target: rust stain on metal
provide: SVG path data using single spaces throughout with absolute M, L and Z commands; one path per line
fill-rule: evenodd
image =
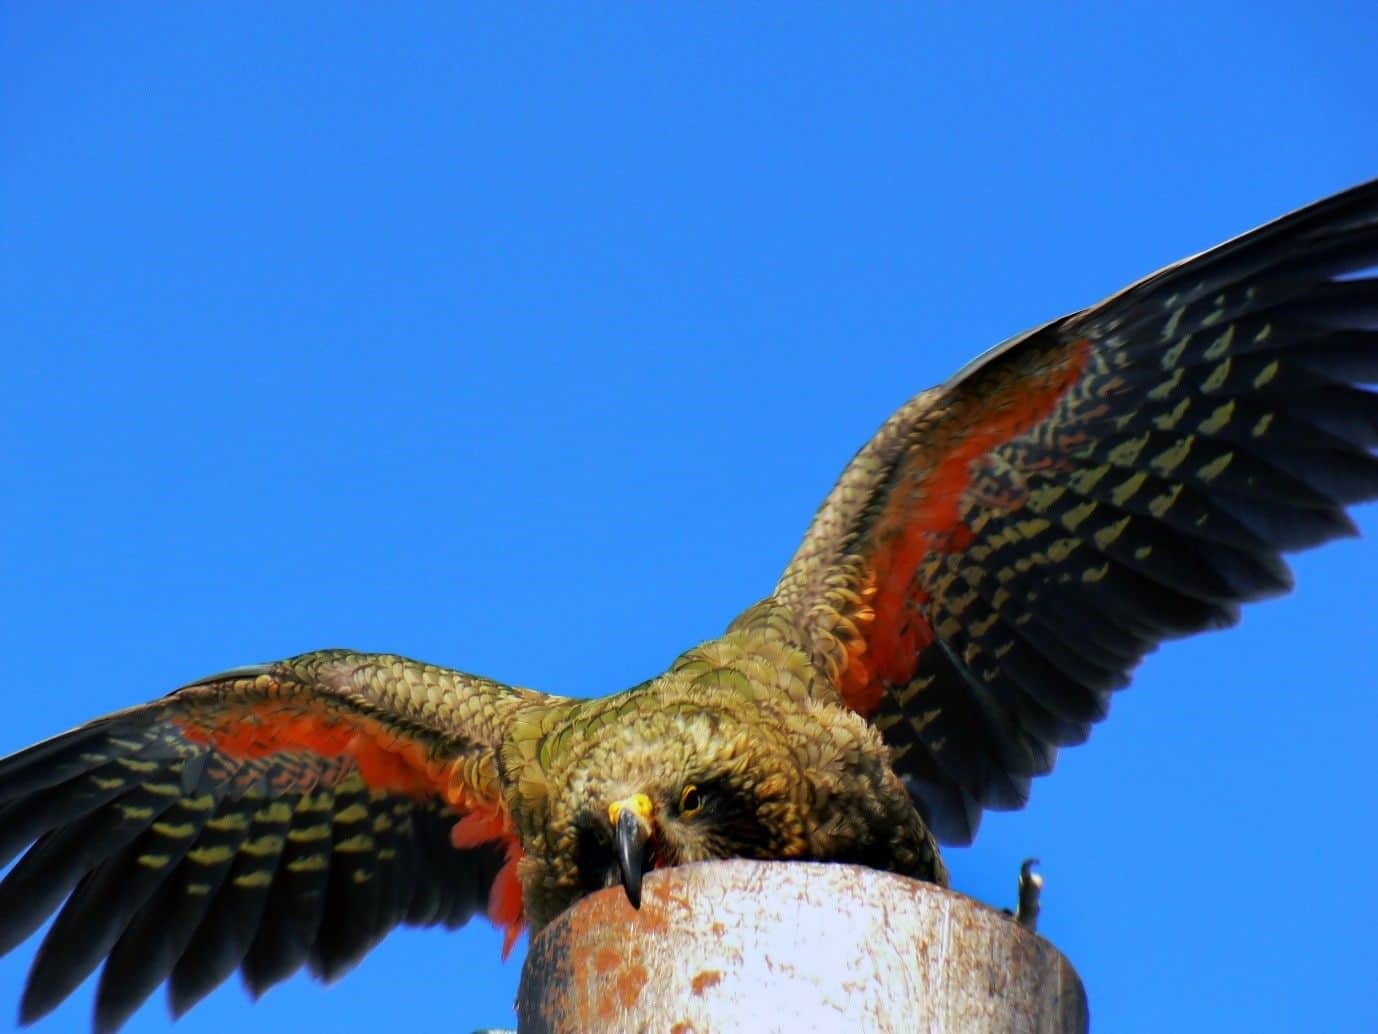
M 946 1030 L 974 1034 L 1023 1033 L 1084 1034 L 1088 1021 L 1085 997 L 1075 971 L 1051 945 L 993 910 L 951 891 L 860 867 L 803 863 L 763 863 L 735 860 L 647 873 L 641 911 L 631 910 L 620 887 L 587 897 L 533 938 L 518 993 L 519 1030 L 525 1034 L 617 1030 L 682 1033 L 759 1028 L 763 1015 L 781 1030 L 850 1029 L 907 1034 L 916 1030 Z M 834 963 L 839 956 L 851 960 L 844 969 Z
M 653 935 L 665 932 L 669 927 L 668 907 L 673 906 L 683 915 L 691 913 L 694 904 L 683 895 L 670 894 L 661 884 L 656 884 L 643 901 L 635 922 L 640 931 Z
M 615 1004 L 609 996 L 600 996 L 597 1000 L 596 1014 L 598 1019 L 605 1024 L 611 1023 L 615 1012 Z M 587 1016 L 589 1011 L 587 1007 L 578 1007 L 577 1002 L 567 1011 L 577 1017 Z
M 639 962 L 631 961 L 623 967 L 620 973 L 615 977 L 614 982 L 623 1009 L 631 1009 L 636 1003 L 648 979 L 648 972 L 645 966 Z
M 720 983 L 722 979 L 721 971 L 716 969 L 705 969 L 696 974 L 691 982 L 691 990 L 695 996 L 702 996 L 706 990 Z

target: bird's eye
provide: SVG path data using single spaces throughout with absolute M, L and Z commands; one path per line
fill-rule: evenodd
M 689 816 L 699 811 L 702 806 L 702 796 L 697 786 L 690 784 L 685 786 L 681 794 L 679 811 L 682 816 Z

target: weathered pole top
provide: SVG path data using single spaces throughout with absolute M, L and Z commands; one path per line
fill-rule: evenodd
M 986 905 L 937 886 L 858 866 L 733 860 L 654 871 L 647 876 L 640 911 L 632 909 L 620 887 L 586 897 L 533 937 L 516 999 L 520 1032 L 644 1031 L 659 1034 L 703 1034 L 726 1031 L 1026 1032 L 1078 1034 L 1088 1029 L 1088 1009 L 1082 985 L 1071 965 L 1051 944 Z

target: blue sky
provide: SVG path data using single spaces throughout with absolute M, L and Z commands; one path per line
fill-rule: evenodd
M 220 668 L 333 645 L 396 651 L 564 694 L 603 694 L 644 679 L 768 591 L 842 464 L 894 407 L 1002 337 L 1096 299 L 1161 265 L 1378 172 L 1373 5 L 1102 5 L 1095 11 L 1026 4 L 959 6 L 332 4 L 5 4 L 0 17 L 0 339 L 3 343 L 0 638 L 8 669 L 0 753 Z M 1099 1031 L 1378 1029 L 1373 743 L 1378 727 L 1378 512 L 1357 512 L 1366 536 L 1300 557 L 1296 594 L 1248 612 L 1240 629 L 1168 647 L 1150 660 L 1087 745 L 1065 753 L 1022 814 L 988 816 L 975 847 L 948 853 L 957 889 L 1006 904 L 1020 858 L 1038 854 L 1048 877 L 1043 930 L 1079 967 Z M 331 989 L 298 977 L 253 1007 L 233 980 L 182 1021 L 179 1030 L 480 1026 L 508 1022 L 523 950 L 499 965 L 499 936 L 479 922 L 459 934 L 401 931 Z M 0 1017 L 16 1002 L 33 943 L 0 961 Z M 83 1029 L 91 983 L 39 1030 Z M 161 995 L 127 1029 L 166 1029 Z

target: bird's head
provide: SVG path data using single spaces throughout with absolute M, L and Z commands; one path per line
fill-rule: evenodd
M 764 720 L 755 706 L 737 702 L 648 701 L 642 708 L 634 699 L 617 708 L 596 707 L 574 717 L 558 756 L 549 756 L 545 768 L 549 813 L 542 830 L 546 849 L 529 854 L 522 882 L 549 906 L 535 910 L 553 914 L 585 894 L 620 883 L 633 907 L 640 906 L 642 875 L 655 868 L 728 857 L 797 858 L 807 851 L 805 815 L 809 794 L 800 765 L 778 723 Z

